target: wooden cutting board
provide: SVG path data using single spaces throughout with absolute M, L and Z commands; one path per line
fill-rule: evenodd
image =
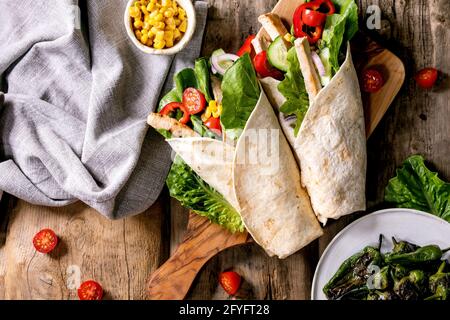
M 208 260 L 220 252 L 228 248 L 244 244 L 253 241 L 247 232 L 233 234 L 217 225 L 210 223 L 208 219 L 199 216 L 194 213 L 190 213 L 186 235 L 184 240 L 170 258 L 157 270 L 151 275 L 148 286 L 150 299 L 156 299 L 179 300 L 185 297 L 198 273 Z M 352 52 L 355 65 L 358 73 L 365 68 L 374 66 L 381 70 L 385 77 L 386 83 L 380 91 L 374 94 L 362 94 L 366 122 L 367 138 L 372 133 L 399 91 L 405 79 L 405 70 L 402 61 L 391 52 L 362 34 L 358 34 L 352 43 Z M 295 9 L 305 0 L 280 0 L 272 11 L 277 14 L 288 24 L 292 24 L 292 16 Z

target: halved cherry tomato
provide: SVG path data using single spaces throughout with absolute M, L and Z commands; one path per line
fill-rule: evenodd
M 438 79 L 439 73 L 437 69 L 433 68 L 425 68 L 421 70 L 415 75 L 415 79 L 418 85 L 422 88 L 427 89 L 431 89 L 434 85 Z
M 222 132 L 222 126 L 221 128 L 220 118 L 215 118 L 211 116 L 211 117 L 207 119 L 204 123 L 206 127 L 210 129 L 211 131 L 220 136 L 221 136 Z
M 54 231 L 50 229 L 43 229 L 36 234 L 33 239 L 33 244 L 35 248 L 38 252 L 44 253 L 48 253 L 52 251 L 56 246 L 58 242 L 58 238 Z
M 327 15 L 318 11 L 313 10 L 309 9 L 305 9 L 302 14 L 302 22 L 308 26 L 314 27 L 321 26 L 325 23 Z
M 190 119 L 190 115 L 188 110 L 182 103 L 178 102 L 172 102 L 170 103 L 169 103 L 161 109 L 159 113 L 163 115 L 169 116 L 172 113 L 179 109 L 182 111 L 183 115 L 181 119 L 178 121 L 184 124 L 188 123 Z
M 219 276 L 219 282 L 222 287 L 229 295 L 233 295 L 236 294 L 240 287 L 241 283 L 241 276 L 237 273 L 233 271 L 228 271 L 226 272 L 222 272 Z
M 184 90 L 184 91 L 182 100 L 184 105 L 191 115 L 196 114 L 201 112 L 205 109 L 206 105 L 206 100 L 203 94 L 198 90 L 194 88 L 188 88 Z
M 370 93 L 374 93 L 379 91 L 384 84 L 385 82 L 383 76 L 378 70 L 371 68 L 364 70 L 361 81 L 362 81 L 362 87 L 363 91 Z
M 271 77 L 279 80 L 283 78 L 283 73 L 277 69 L 271 66 L 267 58 L 267 51 L 263 51 L 259 53 L 254 57 L 253 62 L 255 69 L 259 75 L 263 78 L 267 77 Z
M 92 280 L 88 280 L 88 281 L 83 282 L 80 286 L 77 291 L 79 299 L 82 300 L 101 300 L 103 297 L 103 290 L 100 284 Z
M 249 36 L 248 36 L 241 48 L 238 50 L 237 55 L 240 57 L 247 53 L 251 54 L 252 52 L 252 45 L 251 43 L 256 36 L 255 35 L 251 35 Z

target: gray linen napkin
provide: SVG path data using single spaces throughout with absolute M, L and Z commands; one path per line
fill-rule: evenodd
M 173 73 L 192 64 L 194 59 L 199 56 L 207 12 L 207 3 L 196 1 L 197 23 L 196 34 L 186 49 L 174 57 L 148 55 L 140 52 L 127 37 L 123 21 L 126 0 L 91 0 L 79 1 L 61 0 L 1 0 L 0 8 L 0 189 L 34 204 L 62 207 L 79 199 L 109 218 L 119 218 L 144 211 L 156 200 L 163 186 L 170 164 L 170 149 L 161 137 L 146 125 L 146 118 L 149 112 L 154 111 L 165 82 L 171 87 Z

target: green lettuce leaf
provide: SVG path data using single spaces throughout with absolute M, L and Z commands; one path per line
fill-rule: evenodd
M 336 7 L 336 14 L 328 16 L 326 22 L 321 40 L 319 44 L 319 48 L 321 51 L 328 50 L 327 55 L 321 55 L 321 59 L 328 59 L 323 61 L 325 65 L 330 65 L 334 73 L 335 73 L 340 69 L 339 56 L 345 47 L 347 41 L 351 40 L 358 30 L 358 8 L 354 0 L 334 0 L 333 2 Z
M 424 158 L 418 154 L 407 159 L 401 168 L 396 171 L 396 177 L 390 180 L 385 191 L 385 201 L 395 204 L 397 207 L 417 209 L 427 212 L 442 218 L 450 223 L 450 183 L 445 182 L 439 178 L 437 173 L 429 170 L 424 163 Z
M 204 95 L 207 102 L 208 102 L 214 99 L 213 98 L 211 92 L 211 86 L 210 71 L 209 63 L 207 58 L 203 57 L 196 60 L 194 69 L 197 80 L 197 84 L 196 88 L 201 91 Z
M 221 226 L 232 232 L 244 232 L 244 225 L 238 212 L 224 199 L 222 195 L 208 185 L 178 156 L 174 160 L 174 161 L 166 181 L 171 196 L 175 198 L 185 207 Z
M 279 82 L 278 89 L 279 91 L 286 99 L 285 103 L 280 107 L 280 111 L 286 115 L 290 115 L 295 114 L 297 117 L 297 122 L 294 131 L 295 136 L 297 135 L 304 117 L 309 107 L 309 100 L 304 81 L 301 71 L 295 48 L 293 46 L 287 53 L 288 70 L 283 81 Z
M 236 129 L 243 129 L 247 121 L 255 107 L 259 99 L 261 93 L 255 70 L 254 70 L 250 56 L 246 53 L 232 65 L 226 72 L 223 77 L 222 86 L 223 95 L 221 121 L 222 125 L 225 130 Z

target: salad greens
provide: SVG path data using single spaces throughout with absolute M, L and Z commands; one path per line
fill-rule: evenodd
M 198 214 L 207 218 L 232 232 L 244 232 L 244 225 L 238 212 L 224 199 L 222 195 L 208 185 L 178 156 L 176 156 L 166 181 L 171 196 L 177 199 L 185 207 L 192 210 Z
M 430 170 L 426 167 L 423 156 L 415 155 L 406 160 L 401 168 L 396 171 L 396 177 L 390 180 L 385 191 L 385 200 L 399 207 L 416 209 L 428 212 L 450 222 L 450 183 L 445 182 L 439 178 L 437 173 Z
M 358 8 L 354 0 L 333 0 L 336 7 L 336 13 L 327 17 L 327 18 L 322 38 L 319 44 L 319 49 L 326 52 L 328 50 L 329 54 L 322 54 L 320 55 L 324 65 L 330 65 L 335 74 L 339 69 L 339 56 L 343 49 L 342 45 L 344 44 L 344 48 L 347 41 L 348 41 L 355 35 L 358 30 Z
M 286 98 L 286 102 L 280 107 L 280 111 L 286 115 L 297 115 L 297 122 L 294 131 L 295 137 L 298 132 L 309 105 L 309 100 L 305 85 L 304 79 L 301 72 L 300 67 L 295 48 L 293 46 L 288 52 L 287 56 L 288 70 L 283 81 L 279 82 L 278 88 L 279 92 Z
M 200 58 L 195 61 L 195 65 L 194 69 L 189 68 L 184 69 L 177 73 L 174 77 L 175 88 L 168 92 L 160 101 L 158 108 L 158 112 L 166 105 L 171 102 L 182 102 L 183 93 L 185 89 L 190 87 L 195 88 L 201 91 L 204 95 L 207 102 L 213 99 L 211 92 L 211 85 L 208 59 L 204 58 Z
M 223 127 L 229 137 L 237 138 L 245 127 L 247 121 L 255 107 L 259 99 L 261 91 L 253 65 L 249 54 L 245 54 L 232 65 L 225 73 L 223 77 L 222 88 L 223 93 L 221 121 Z

